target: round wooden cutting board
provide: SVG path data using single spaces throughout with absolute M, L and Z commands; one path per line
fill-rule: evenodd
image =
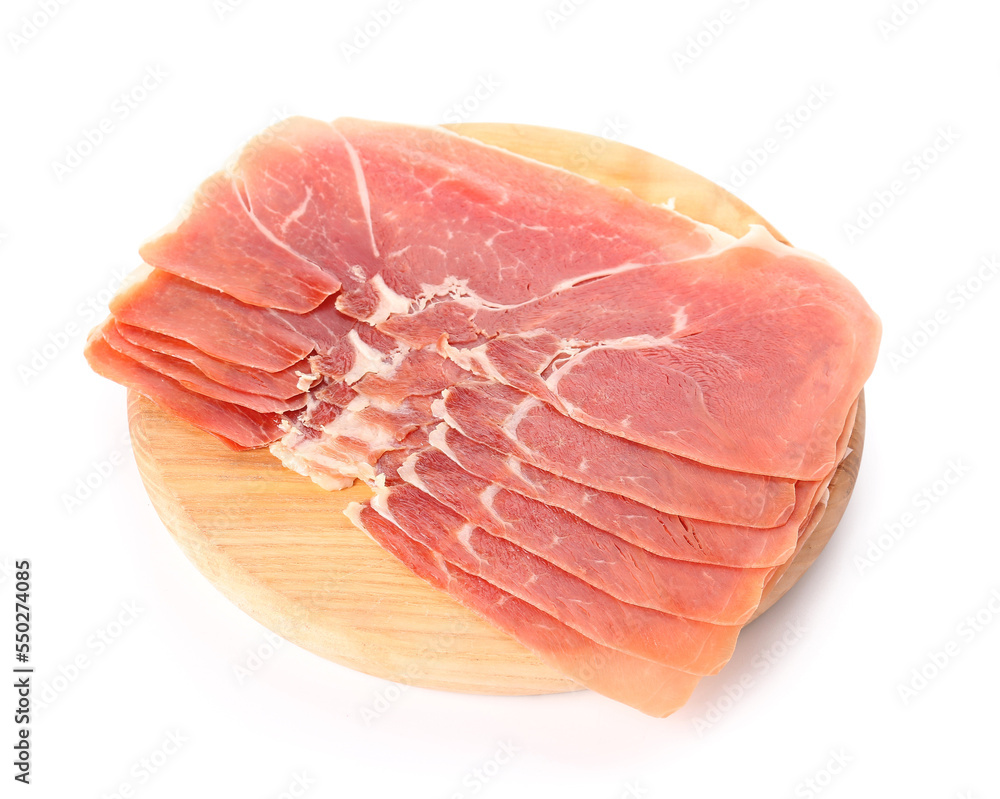
M 578 686 L 549 667 L 528 650 L 417 577 L 350 523 L 342 512 L 348 503 L 371 496 L 365 485 L 330 493 L 284 467 L 266 450 L 235 453 L 213 437 L 164 412 L 148 400 L 130 392 L 128 405 L 130 430 L 139 471 L 158 514 L 189 559 L 228 598 L 255 619 L 287 639 L 327 659 L 376 676 L 425 687 L 492 694 L 534 694 L 575 690 Z M 714 183 L 670 162 L 615 141 L 553 129 L 507 124 L 466 124 L 449 126 L 463 134 L 587 176 L 607 184 L 627 187 L 651 203 L 674 201 L 676 210 L 739 236 L 752 224 L 762 224 L 785 240 L 749 207 Z M 767 609 L 797 581 L 829 540 L 848 503 L 861 459 L 865 423 L 862 397 L 850 444 L 851 450 L 831 482 L 829 503 L 823 518 L 793 562 L 762 603 L 757 615 Z

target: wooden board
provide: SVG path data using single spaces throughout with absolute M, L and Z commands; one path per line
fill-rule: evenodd
M 161 411 L 156 405 L 131 392 L 128 405 L 130 430 L 139 471 L 158 514 L 189 559 L 229 599 L 254 618 L 287 639 L 327 659 L 376 676 L 425 687 L 493 694 L 535 694 L 573 690 L 578 687 L 517 643 L 418 578 L 356 528 L 341 513 L 346 504 L 370 496 L 365 486 L 330 493 L 285 468 L 266 450 L 235 453 L 211 436 Z M 622 144 L 582 134 L 521 125 L 469 124 L 450 126 L 464 134 L 585 175 L 608 184 L 626 186 L 649 202 L 674 202 L 678 210 L 740 236 L 753 223 L 769 225 L 749 207 L 713 183 L 666 160 Z M 863 397 L 850 444 L 852 451 L 833 479 L 828 510 L 802 550 L 762 604 L 758 614 L 768 608 L 800 578 L 828 541 L 847 506 L 860 462 L 865 427 Z

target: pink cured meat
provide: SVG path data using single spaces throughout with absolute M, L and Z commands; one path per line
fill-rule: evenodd
M 266 133 L 267 143 L 248 147 L 237 166 L 233 192 L 258 225 L 295 255 L 333 270 L 340 281 L 395 281 L 404 301 L 446 292 L 459 293 L 474 302 L 522 302 L 588 277 L 626 269 L 637 263 L 652 265 L 705 254 L 718 246 L 720 235 L 675 213 L 642 202 L 625 191 L 604 187 L 469 139 L 431 129 L 341 119 L 333 125 L 295 118 Z M 196 238 L 217 221 L 198 206 L 184 222 Z M 614 357 L 607 348 L 586 353 L 572 373 L 583 373 Z M 462 287 L 452 283 L 455 263 L 444 254 L 458 252 L 469 276 Z M 552 240 L 555 230 L 573 258 L 553 258 Z M 742 471 L 759 471 L 748 466 L 712 460 L 717 465 Z M 571 373 L 565 387 L 589 382 Z M 560 177 L 558 181 L 541 179 L 543 172 Z M 462 221 L 442 226 L 441 219 Z M 731 453 L 741 448 L 724 443 Z
M 196 203 L 172 239 L 147 244 L 145 255 L 176 247 L 179 256 L 168 263 L 173 270 L 183 261 L 188 278 L 212 286 L 213 274 L 202 276 L 189 264 L 184 236 L 200 241 L 212 238 L 222 196 L 225 212 L 236 215 L 241 238 L 209 265 L 210 273 L 258 257 L 253 232 L 266 232 L 267 248 L 275 246 L 323 269 L 345 286 L 338 303 L 347 314 L 375 324 L 404 302 L 450 290 L 460 263 L 467 289 L 493 302 L 517 302 L 546 293 L 562 281 L 630 263 L 660 263 L 704 253 L 713 248 L 722 234 L 670 210 L 645 203 L 624 189 L 615 189 L 442 129 L 340 119 L 333 123 L 293 117 L 278 124 L 245 148 L 234 168 L 231 182 L 225 175 L 213 180 L 213 203 Z M 248 234 L 240 211 L 253 217 Z
M 112 300 L 111 311 L 117 321 L 184 341 L 210 357 L 267 372 L 284 371 L 298 364 L 314 351 L 323 352 L 336 346 L 353 333 L 367 346 L 387 350 L 396 345 L 391 339 L 366 325 L 361 325 L 338 312 L 333 297 L 308 313 L 300 314 L 248 305 L 227 295 L 159 270 L 152 270 L 129 285 Z
M 95 368 L 239 447 L 271 444 L 285 462 L 333 488 L 360 477 L 377 488 L 377 499 L 353 517 L 414 569 L 516 635 L 517 620 L 533 618 L 542 632 L 522 631 L 520 638 L 575 676 L 588 652 L 607 652 L 626 673 L 603 673 L 602 689 L 649 712 L 668 712 L 694 688 L 690 672 L 709 673 L 722 666 L 764 588 L 780 577 L 794 548 L 805 547 L 825 504 L 837 430 L 874 359 L 879 324 L 852 287 L 817 259 L 778 245 L 762 228 L 736 241 L 712 228 L 612 189 L 440 130 L 342 120 L 331 125 L 302 119 L 283 122 L 248 146 L 233 168 L 206 181 L 179 227 L 142 249 L 155 268 L 123 292 L 105 329 L 87 345 Z M 629 675 L 660 675 L 646 695 L 628 690 Z M 727 531 L 752 542 L 726 546 Z
M 266 372 L 215 358 L 203 352 L 185 341 L 148 330 L 115 321 L 115 328 L 122 337 L 136 346 L 164 354 L 191 364 L 213 380 L 239 390 L 280 399 L 288 399 L 301 393 L 298 383 L 302 374 L 309 374 L 310 368 L 308 361 L 304 359 L 279 372 Z
M 450 594 L 460 602 L 536 653 L 541 659 L 587 688 L 653 716 L 664 717 L 680 708 L 688 699 L 699 681 L 699 677 L 600 645 L 531 605 L 452 565 L 431 550 L 406 536 L 401 530 L 367 506 L 355 506 L 351 514 L 355 524 L 420 577 L 435 587 Z
M 427 287 L 454 288 L 457 277 L 465 282 L 465 290 L 486 301 L 505 304 L 523 302 L 548 293 L 564 281 L 632 263 L 662 263 L 702 254 L 715 247 L 719 232 L 663 207 L 647 204 L 625 189 L 612 188 L 445 130 L 340 118 L 333 125 L 351 144 L 363 172 L 374 238 L 382 255 L 382 278 L 394 292 L 410 299 L 427 294 Z
M 787 559 L 773 567 L 764 588 L 765 592 L 769 592 L 801 553 L 809 538 L 818 526 L 827 508 L 831 486 L 840 466 L 850 453 L 850 444 L 856 423 L 860 400 L 860 396 L 850 409 L 845 427 L 837 443 L 837 466 L 821 481 L 817 484 L 813 500 L 809 506 L 809 513 L 800 525 L 794 551 Z
M 596 490 L 544 471 L 511 457 L 498 457 L 498 453 L 441 424 L 429 432 L 429 444 L 468 472 L 504 488 L 572 513 L 588 523 L 661 556 L 684 560 L 742 567 L 779 565 L 787 562 L 794 551 L 798 531 L 828 483 L 832 473 L 822 481 L 796 483 L 795 509 L 787 521 L 779 527 L 761 529 L 712 523 L 666 514 L 616 494 Z M 837 464 L 844 459 L 854 427 L 858 403 L 854 402 L 837 446 Z
M 310 262 L 338 261 L 337 276 L 347 284 L 350 272 L 356 280 L 409 281 L 394 288 L 409 293 L 457 292 L 474 302 L 499 302 L 520 301 L 591 276 L 624 269 L 631 275 L 634 263 L 653 264 L 700 255 L 717 248 L 717 234 L 677 214 L 648 205 L 621 190 L 609 189 L 465 138 L 433 130 L 344 120 L 332 125 L 306 120 L 290 120 L 268 135 L 273 146 L 250 146 L 236 169 L 243 203 L 274 239 L 286 234 L 295 239 L 281 242 L 298 256 L 308 249 Z M 552 232 L 568 230 L 570 253 L 586 253 L 575 266 L 552 256 Z M 448 283 L 454 265 L 440 251 L 461 252 L 469 277 L 462 288 Z M 472 203 L 476 212 L 460 217 L 468 230 L 428 223 L 452 218 L 473 197 L 491 202 Z M 539 172 L 559 173 L 559 205 L 546 192 L 552 181 L 539 180 Z M 612 356 L 607 348 L 586 353 L 583 362 L 592 366 Z M 565 203 L 568 188 L 587 204 Z M 185 221 L 195 232 L 200 224 L 195 212 Z M 531 274 L 530 284 L 518 284 L 519 273 Z M 720 462 L 720 466 L 745 471 L 759 470 Z M 561 264 L 557 275 L 543 267 L 554 262 Z M 565 381 L 567 387 L 580 380 L 571 373 Z M 328 190 L 340 176 L 340 192 Z M 293 174 L 302 180 L 287 188 Z M 353 255 L 345 257 L 342 250 L 349 245 Z M 380 264 L 376 258 L 381 250 L 386 260 Z M 373 269 L 392 266 L 373 276 Z M 491 243 L 483 256 L 483 240 Z M 609 238 L 609 223 L 616 234 Z M 397 248 L 406 239 L 414 242 Z
M 851 284 L 824 263 L 777 243 L 761 228 L 717 253 L 675 264 L 629 269 L 504 309 L 485 308 L 477 300 L 461 299 L 448 302 L 468 315 L 466 340 L 478 335 L 476 347 L 444 347 L 446 353 L 464 367 L 538 397 L 577 421 L 639 443 L 727 470 L 809 480 L 820 479 L 835 463 L 835 445 L 847 413 L 871 370 L 879 340 L 879 322 Z M 421 313 L 389 319 L 380 329 L 415 344 L 440 337 L 438 318 L 422 333 Z
M 784 563 L 774 567 L 769 575 L 764 588 L 765 593 L 769 592 L 784 575 L 802 551 L 809 543 L 809 539 L 820 523 L 827 508 L 830 494 L 829 489 L 824 489 L 819 495 L 818 501 L 813 505 L 807 518 L 801 525 L 794 552 Z
M 414 397 L 404 398 L 409 394 L 437 392 L 457 376 L 434 368 L 442 360 L 426 352 L 410 352 L 392 377 L 367 376 L 354 385 L 360 393 L 368 389 L 376 400 L 398 402 L 394 410 L 379 411 L 378 406 L 364 406 L 337 417 L 335 425 L 322 437 L 289 434 L 275 452 L 290 466 L 329 487 L 348 485 L 353 479 L 371 474 L 370 469 L 358 468 L 360 463 L 371 467 L 387 451 L 397 448 L 402 437 L 396 431 L 406 432 L 435 421 L 422 407 L 413 407 Z M 794 547 L 795 533 L 815 490 L 815 483 L 791 487 L 790 497 L 795 513 L 778 530 L 749 534 L 746 528 L 714 524 L 661 513 L 625 497 L 594 490 L 548 474 L 548 483 L 535 497 L 558 505 L 575 512 L 589 503 L 597 527 L 608 526 L 608 519 L 630 518 L 624 533 L 619 524 L 608 531 L 661 555 L 702 562 L 714 562 L 713 541 L 724 547 L 743 546 L 743 557 L 755 558 L 770 552 L 771 561 L 725 563 L 725 554 L 720 565 L 755 566 L 778 562 Z M 510 462 L 516 463 L 520 476 L 528 465 L 480 448 L 477 469 L 495 469 L 482 476 L 500 480 L 495 470 L 499 466 L 510 472 Z M 742 477 L 693 463 L 694 474 L 707 473 L 716 487 L 733 481 L 736 486 Z M 663 454 L 613 438 L 594 430 L 586 434 L 656 459 L 663 458 Z M 482 413 L 483 426 L 495 431 L 493 423 L 505 414 Z M 431 357 L 415 359 L 420 367 L 407 370 L 406 363 L 418 355 Z M 538 423 L 543 430 L 553 426 L 544 418 Z M 494 389 L 501 393 L 515 393 L 501 386 Z M 664 530 L 673 530 L 673 542 L 664 534 Z M 565 419 L 557 420 L 576 428 L 577 424 Z M 752 483 L 761 482 L 760 476 L 749 476 Z M 692 551 L 691 541 L 697 542 L 697 550 Z M 674 549 L 658 550 L 673 543 Z M 556 414 L 543 408 L 544 414 Z M 445 443 L 436 445 L 447 450 Z
M 313 479 L 323 487 L 333 490 L 349 486 L 356 478 L 369 479 L 379 458 L 401 446 L 402 439 L 415 429 L 437 423 L 430 407 L 442 391 L 463 377 L 470 377 L 461 368 L 432 351 L 413 350 L 399 353 L 369 352 L 365 356 L 376 360 L 377 371 L 367 373 L 348 387 L 341 381 L 357 357 L 356 343 L 348 343 L 312 360 L 313 374 L 326 382 L 319 389 L 311 393 L 306 412 L 300 416 L 291 430 L 272 447 L 272 452 L 290 468 Z
M 130 284 L 111 301 L 110 308 L 116 320 L 182 340 L 215 358 L 268 371 L 281 371 L 299 362 L 313 351 L 313 342 L 301 333 L 289 327 L 278 312 L 245 304 L 228 295 L 215 291 L 160 270 L 153 270 L 143 278 Z
M 468 381 L 446 391 L 438 415 L 467 437 L 547 471 L 597 489 L 618 493 L 664 512 L 709 521 L 757 527 L 772 527 L 782 524 L 791 513 L 795 499 L 794 481 L 760 475 L 728 472 L 638 444 L 580 424 L 535 399 L 501 384 Z
M 591 524 L 662 556 L 690 561 L 740 567 L 771 566 L 784 562 L 793 550 L 803 505 L 807 505 L 814 490 L 806 483 L 796 484 L 796 510 L 784 524 L 773 528 L 752 528 L 703 521 L 665 513 L 620 495 L 595 489 L 557 476 L 512 457 L 499 457 L 497 453 L 442 424 L 430 435 L 433 445 L 467 471 L 516 492 L 570 512 Z
M 320 264 L 347 289 L 377 274 L 382 267 L 379 251 L 372 234 L 368 192 L 356 153 L 334 124 L 301 117 L 292 117 L 278 123 L 249 144 L 239 156 L 234 172 L 244 198 L 259 224 L 286 247 L 313 263 Z
M 110 319 L 100 328 L 102 336 L 111 347 L 135 361 L 158 373 L 171 378 L 192 392 L 265 413 L 281 413 L 298 410 L 305 406 L 306 401 L 304 393 L 285 400 L 239 390 L 213 380 L 191 364 L 168 355 L 134 345 L 119 333 Z
M 98 332 L 91 333 L 85 353 L 91 367 L 98 373 L 151 399 L 166 410 L 216 435 L 235 449 L 245 449 L 264 446 L 281 435 L 280 418 L 277 414 L 263 414 L 253 410 L 200 395 L 188 390 L 170 378 L 153 371 L 111 348 Z
M 475 527 L 460 516 L 412 486 L 400 485 L 379 496 L 372 507 L 416 541 L 430 548 L 459 568 L 483 579 L 552 615 L 598 643 L 686 672 L 703 675 L 717 672 L 730 657 L 740 628 L 693 620 L 622 602 L 546 561 L 504 540 Z
M 567 512 L 511 492 L 469 474 L 441 453 L 424 451 L 412 454 L 399 470 L 400 477 L 486 532 L 510 541 L 622 601 L 689 618 L 721 624 L 742 624 L 748 621 L 758 604 L 768 568 L 743 569 L 663 558 L 589 524 Z
M 300 312 L 311 310 L 340 289 L 340 282 L 317 265 L 292 252 L 254 219 L 231 176 L 219 173 L 206 180 L 196 193 L 191 209 L 173 230 L 154 239 L 141 248 L 140 253 L 145 262 L 155 267 L 218 290 L 249 304 Z
M 360 393 L 383 402 L 399 405 L 414 396 L 427 396 L 436 395 L 470 375 L 458 366 L 431 351 L 417 350 L 407 353 L 393 373 L 387 376 L 372 372 L 365 375 L 355 385 L 355 389 Z
M 369 481 L 375 478 L 377 462 L 382 458 L 408 446 L 405 441 L 412 432 L 424 429 L 435 420 L 431 411 L 432 398 L 413 395 L 396 408 L 384 408 L 376 404 L 365 404 L 368 398 L 356 396 L 349 402 L 336 408 L 336 413 L 326 415 L 331 404 L 323 403 L 308 408 L 289 432 L 271 446 L 271 452 L 288 467 L 310 478 L 329 491 L 348 487 L 357 479 Z
M 589 514 L 587 521 L 653 553 L 684 560 L 742 566 L 763 566 L 777 564 L 792 551 L 801 515 L 806 513 L 816 484 L 803 484 L 794 488 L 794 514 L 778 529 L 756 530 L 717 524 L 665 514 L 621 496 L 600 491 L 536 470 L 543 483 L 532 492 L 514 482 L 513 489 L 579 514 Z M 361 463 L 371 468 L 385 451 L 401 446 L 401 437 L 393 432 L 408 433 L 420 424 L 433 424 L 431 417 L 421 420 L 422 411 L 403 401 L 395 411 L 377 412 L 372 406 L 349 412 L 326 436 L 288 434 L 276 452 L 288 465 L 330 487 L 345 485 L 372 472 L 357 468 Z M 399 402 L 409 394 L 438 391 L 457 377 L 456 373 L 443 373 L 437 368 L 443 361 L 432 353 L 410 352 L 391 376 L 366 375 L 354 388 L 381 401 Z M 484 447 L 479 447 L 470 470 L 501 483 L 503 471 L 523 485 L 525 470 L 534 468 L 514 458 L 503 458 Z M 446 433 L 466 442 L 465 449 L 479 446 L 451 430 Z M 435 445 L 448 453 L 449 448 L 443 441 Z M 730 550 L 740 547 L 734 562 Z M 374 432 L 358 432 L 361 424 Z

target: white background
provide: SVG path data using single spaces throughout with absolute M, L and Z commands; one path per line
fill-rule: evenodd
M 12 665 L 13 560 L 32 559 L 36 698 L 32 785 L 11 787 L 13 689 L 1 690 L 3 796 L 100 797 L 127 787 L 142 798 L 185 796 L 564 797 L 1000 797 L 996 766 L 1000 707 L 1000 537 L 996 517 L 998 279 L 977 281 L 976 272 L 998 254 L 999 6 L 986 0 L 915 3 L 869 2 L 722 1 L 677 3 L 400 0 L 388 25 L 349 59 L 343 46 L 383 3 L 265 2 L 68 2 L 12 0 L 1 11 L 0 262 L 4 279 L 4 506 L 0 662 Z M 868 437 L 859 485 L 839 531 L 806 580 L 742 636 L 734 661 L 670 719 L 654 720 L 588 693 L 536 698 L 474 697 L 409 688 L 371 724 L 361 716 L 390 686 L 285 644 L 241 685 L 233 671 L 266 642 L 265 630 L 223 599 L 183 557 L 151 509 L 127 446 L 124 390 L 89 373 L 80 352 L 117 272 L 137 264 L 137 245 L 171 219 L 192 189 L 247 138 L 276 118 L 294 113 L 329 118 L 344 115 L 420 123 L 450 120 L 517 121 L 612 135 L 728 184 L 795 243 L 828 258 L 859 287 L 886 325 L 881 360 L 868 386 Z M 112 127 L 75 168 L 62 166 L 105 116 Z M 860 233 L 844 226 L 873 204 L 877 219 Z M 147 96 L 130 109 L 120 101 L 149 74 Z M 900 695 L 921 667 L 933 676 L 911 697 Z M 102 483 L 80 504 L 67 501 L 86 479 Z M 517 750 L 497 771 L 491 761 L 503 742 Z M 108 627 L 132 603 L 137 615 L 126 628 Z M 952 654 L 937 675 L 930 658 L 950 645 Z M 178 751 L 162 755 L 171 732 L 184 739 Z M 162 764 L 151 777 L 141 759 Z

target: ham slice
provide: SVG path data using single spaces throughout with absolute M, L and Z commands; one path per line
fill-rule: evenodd
M 110 310 L 117 321 L 182 340 L 215 358 L 272 372 L 284 370 L 299 362 L 313 351 L 313 342 L 288 324 L 279 312 L 246 304 L 227 294 L 221 293 L 163 271 L 145 268 L 138 270 L 131 281 L 110 303 Z
M 820 479 L 834 465 L 836 436 L 874 361 L 878 322 L 868 307 L 857 304 L 855 288 L 823 262 L 778 243 L 761 227 L 714 254 L 667 265 L 637 266 L 505 308 L 486 307 L 477 297 L 450 300 L 452 321 L 465 311 L 467 330 L 460 339 L 481 342 L 473 346 L 442 345 L 443 352 L 465 368 L 535 396 L 575 420 L 637 443 L 729 470 L 808 480 Z M 392 318 L 379 329 L 417 344 L 440 338 L 437 317 L 425 329 L 421 313 Z
M 572 628 L 603 645 L 689 673 L 704 675 L 717 672 L 731 656 L 740 627 L 735 625 L 724 626 L 693 620 L 614 600 L 604 592 L 506 540 L 489 535 L 422 492 L 407 484 L 378 496 L 372 507 L 399 528 L 409 537 L 440 554 L 445 560 L 560 619 Z
M 497 453 L 443 424 L 434 428 L 429 437 L 432 445 L 467 471 L 504 488 L 570 512 L 589 523 L 661 556 L 691 561 L 743 567 L 776 565 L 785 561 L 793 551 L 801 515 L 809 504 L 815 490 L 807 483 L 796 484 L 796 511 L 780 526 L 769 528 L 755 528 L 708 522 L 665 513 L 618 494 L 599 490 L 550 473 L 510 456 L 497 457 Z
M 626 190 L 607 186 L 441 129 L 341 119 L 332 124 L 355 151 L 370 209 L 372 233 L 381 257 L 379 277 L 395 295 L 418 303 L 442 296 L 469 295 L 490 303 L 510 304 L 528 301 L 556 290 L 562 283 L 631 264 L 670 262 L 706 253 L 730 238 L 723 233 L 660 206 L 647 204 Z M 375 323 L 378 314 L 360 317 Z
M 220 174 L 208 179 L 196 193 L 190 213 L 177 224 L 176 229 L 161 235 L 141 248 L 140 254 L 147 264 L 220 291 L 249 304 L 301 312 L 311 310 L 340 288 L 340 283 L 318 266 L 300 257 L 262 227 L 252 215 L 235 182 L 227 176 Z
M 531 605 L 450 564 L 438 554 L 408 537 L 397 527 L 369 507 L 355 503 L 348 507 L 348 516 L 378 543 L 406 564 L 419 576 L 434 586 L 454 596 L 457 600 L 530 648 L 550 665 L 586 687 L 655 716 L 666 716 L 683 706 L 697 685 L 699 677 L 600 645 Z
M 773 527 L 788 519 L 795 500 L 794 481 L 765 475 L 728 472 L 614 436 L 577 422 L 537 400 L 498 383 L 469 382 L 450 388 L 436 405 L 436 413 L 469 438 L 538 467 L 592 487 L 617 493 L 668 513 L 714 521 L 758 527 Z
M 305 395 L 301 393 L 283 400 L 252 392 L 248 392 L 214 380 L 189 362 L 152 350 L 137 346 L 121 335 L 113 321 L 109 320 L 99 330 L 104 339 L 113 349 L 156 372 L 171 378 L 192 392 L 265 413 L 279 414 L 304 408 L 306 402 Z
M 719 624 L 742 624 L 749 620 L 759 599 L 768 568 L 741 569 L 665 558 L 591 525 L 565 511 L 501 488 L 467 473 L 441 453 L 427 450 L 411 454 L 398 470 L 401 478 L 481 529 L 533 553 L 624 602 Z
M 303 375 L 310 374 L 310 366 L 306 358 L 280 372 L 266 372 L 215 358 L 182 340 L 119 322 L 114 322 L 115 329 L 121 337 L 139 347 L 173 357 L 188 362 L 214 381 L 244 391 L 282 399 L 288 399 L 302 392 L 299 383 Z
M 371 197 L 356 152 L 335 124 L 297 117 L 280 123 L 249 143 L 238 159 L 233 172 L 243 198 L 258 224 L 285 247 L 311 262 L 320 265 L 348 289 L 377 274 L 382 267 L 379 249 L 372 234 L 370 208 Z M 193 226 L 202 223 L 193 212 L 191 219 Z
M 90 337 L 85 351 L 90 366 L 99 374 L 143 394 L 166 410 L 203 428 L 211 430 L 225 429 L 226 435 L 217 434 L 222 440 L 235 449 L 248 449 L 264 446 L 281 434 L 280 418 L 278 414 L 267 414 L 191 392 L 174 380 L 150 369 L 115 350 L 95 331 Z

